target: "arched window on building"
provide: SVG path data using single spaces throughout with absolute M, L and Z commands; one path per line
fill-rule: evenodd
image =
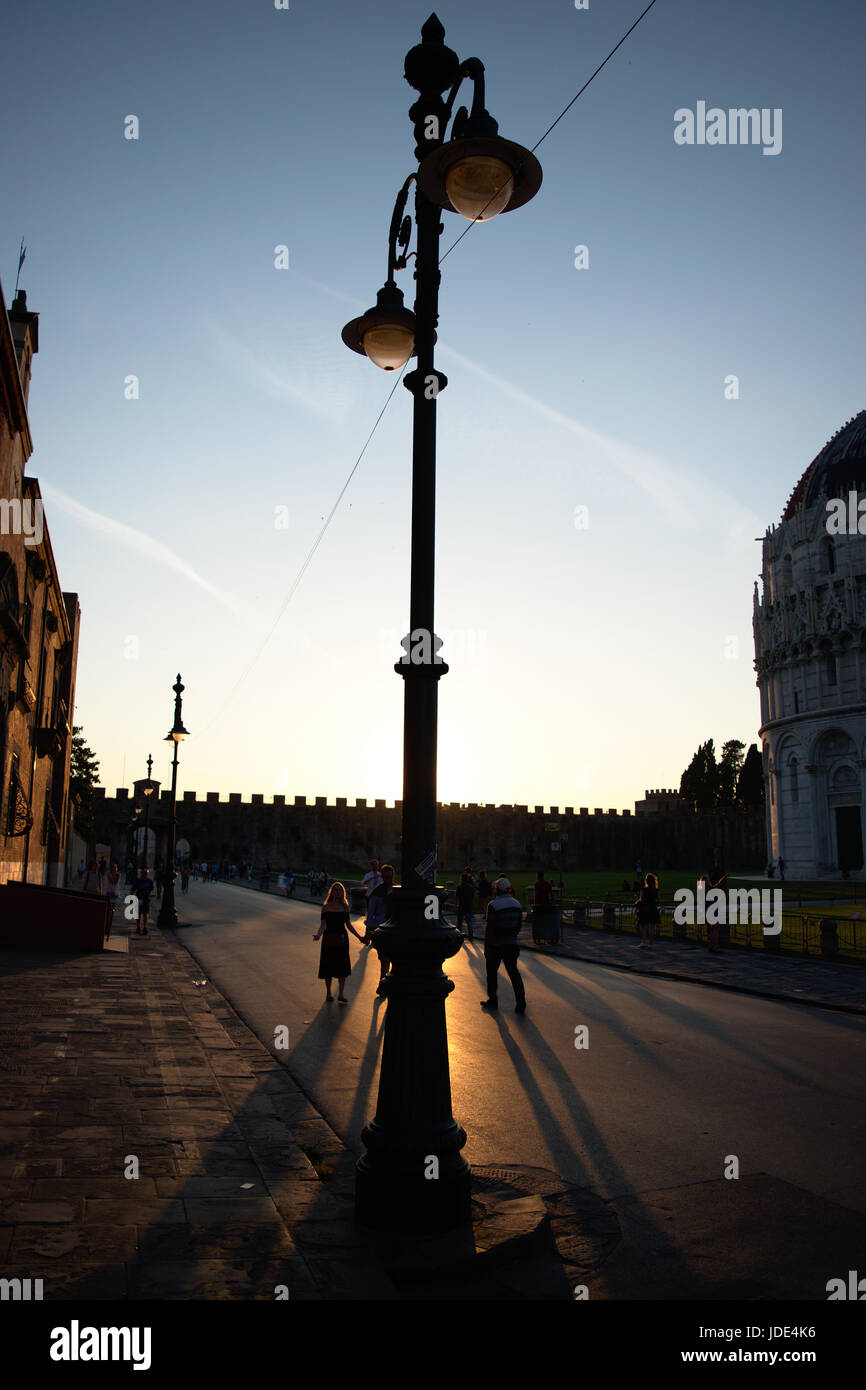
M 781 586 L 782 592 L 780 597 L 787 597 L 791 592 L 793 588 L 792 559 L 790 554 L 786 554 L 783 558 L 782 562 L 781 577 Z
M 798 774 L 798 761 L 796 756 L 792 756 L 789 760 L 790 792 L 790 799 L 792 803 L 797 803 L 799 799 Z
M 828 536 L 824 543 L 824 549 L 827 572 L 831 574 L 836 573 L 835 551 L 832 538 Z

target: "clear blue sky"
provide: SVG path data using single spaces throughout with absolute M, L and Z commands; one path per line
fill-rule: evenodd
M 403 62 L 430 4 L 295 0 L 282 12 L 266 0 L 151 0 L 147 5 L 39 0 L 5 16 L 0 271 L 11 299 L 21 234 L 28 248 L 21 281 L 41 325 L 30 403 L 34 456 L 63 585 L 80 593 L 83 615 L 76 710 L 109 788 L 142 775 L 149 750 L 165 780 L 175 672 L 187 683 L 180 789 L 395 798 L 401 794 L 402 683 L 392 670 L 407 623 L 411 396 L 401 385 L 306 575 L 251 671 L 228 699 L 268 632 L 394 381 L 342 346 L 342 324 L 372 302 L 382 281 L 392 198 L 414 163 Z M 852 2 L 661 0 L 539 150 L 544 187 L 527 207 L 473 228 L 443 265 L 439 360 L 451 383 L 440 399 L 437 624 L 451 672 L 440 685 L 440 798 L 628 808 L 647 786 L 675 784 L 699 741 L 758 735 L 750 609 L 763 529 L 778 519 L 796 479 L 831 434 L 863 405 L 864 7 Z M 532 146 L 643 7 L 638 0 L 450 3 L 437 7 L 452 48 L 487 65 L 487 103 L 504 136 Z M 783 149 L 674 144 L 674 111 L 697 105 L 783 109 Z M 468 223 L 445 213 L 445 248 Z M 140 117 L 140 140 L 123 139 L 126 115 Z M 274 269 L 276 245 L 289 246 L 290 270 Z M 140 399 L 123 398 L 127 375 L 139 376 Z M 739 400 L 725 400 L 724 378 L 739 376 Z M 589 246 L 589 269 L 574 268 L 576 245 Z M 274 528 L 276 507 L 288 507 L 288 528 Z

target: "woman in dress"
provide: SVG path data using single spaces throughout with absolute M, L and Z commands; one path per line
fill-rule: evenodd
M 640 892 L 640 896 L 636 904 L 636 909 L 641 937 L 640 947 L 652 947 L 657 928 L 661 925 L 661 921 L 658 903 L 658 881 L 655 875 L 648 873 L 645 877 L 644 884 Z
M 326 982 L 326 1002 L 332 1002 L 331 984 L 334 977 L 338 979 L 339 985 L 338 1002 L 347 1003 L 344 993 L 344 981 L 351 973 L 348 936 L 349 930 L 363 945 L 363 939 L 352 925 L 345 887 L 341 882 L 334 882 L 322 907 L 320 928 L 312 939 L 317 940 L 322 939 L 318 977 Z

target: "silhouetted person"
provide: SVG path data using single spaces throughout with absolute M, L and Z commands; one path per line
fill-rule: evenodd
M 661 926 L 661 920 L 658 903 L 658 881 L 655 875 L 648 873 L 645 878 L 644 884 L 640 891 L 640 895 L 635 905 L 641 940 L 638 944 L 639 948 L 647 946 L 651 948 L 657 927 Z
M 339 982 L 338 1003 L 347 1003 L 344 993 L 344 981 L 351 973 L 348 936 L 349 931 L 363 944 L 363 939 L 352 926 L 345 886 L 339 882 L 334 882 L 322 907 L 320 929 L 314 936 L 314 940 L 322 939 L 318 977 L 326 982 L 326 1002 L 333 1002 L 331 990 L 332 979 L 336 977 Z
M 472 927 L 473 923 L 472 913 L 475 891 L 475 885 L 468 869 L 462 873 L 456 892 L 457 911 L 456 926 L 460 931 L 465 918 L 466 928 L 466 939 L 471 941 L 473 937 Z
M 154 890 L 154 883 L 145 866 L 139 870 L 139 876 L 134 885 L 133 891 L 138 901 L 138 919 L 136 929 L 136 934 L 148 934 L 147 929 L 151 896 Z
M 488 999 L 481 1001 L 481 1007 L 490 1010 L 498 1009 L 498 971 L 500 964 L 504 964 L 515 993 L 515 1012 L 525 1013 L 526 1005 L 524 984 L 517 966 L 519 951 L 518 938 L 522 920 L 522 911 L 519 901 L 513 896 L 511 883 L 504 876 L 497 879 L 494 885 L 494 896 L 487 908 L 484 949 L 486 968 Z
M 493 887 L 485 871 L 480 871 L 477 887 L 479 908 L 480 913 L 486 921 L 486 911 L 488 903 L 493 895 Z
M 543 871 L 539 869 L 534 887 L 534 904 L 540 906 L 548 906 L 552 904 L 553 900 L 553 886 L 551 882 L 545 879 Z
M 388 920 L 389 912 L 389 899 L 394 883 L 394 867 L 388 864 L 381 865 L 382 882 L 375 887 L 370 894 L 366 919 L 367 929 L 365 940 L 370 944 L 373 932 Z M 380 946 L 376 947 L 380 965 L 380 977 L 377 993 L 383 994 L 383 983 L 390 968 L 390 961 Z
M 710 953 L 720 953 L 719 940 L 719 921 L 710 922 L 706 920 L 708 949 Z M 702 875 L 705 895 L 712 889 L 721 887 L 725 882 L 727 875 L 723 875 L 714 883 L 706 872 Z M 716 915 L 714 910 L 713 915 Z

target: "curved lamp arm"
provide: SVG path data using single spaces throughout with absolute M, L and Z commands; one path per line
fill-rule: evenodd
M 417 176 L 413 173 L 407 177 L 396 199 L 389 231 L 387 284 L 395 286 L 394 275 L 397 269 L 405 269 L 407 262 L 405 251 L 411 234 L 411 218 L 404 216 L 409 189 Z M 398 257 L 397 250 L 398 244 L 404 253 Z
M 445 103 L 445 125 L 447 126 L 458 91 L 464 80 L 468 77 L 473 83 L 473 96 L 471 113 L 464 107 L 459 108 L 452 126 L 452 139 L 458 139 L 466 135 L 498 135 L 498 124 L 485 109 L 485 69 L 482 61 L 473 57 L 462 62 L 456 79 Z

